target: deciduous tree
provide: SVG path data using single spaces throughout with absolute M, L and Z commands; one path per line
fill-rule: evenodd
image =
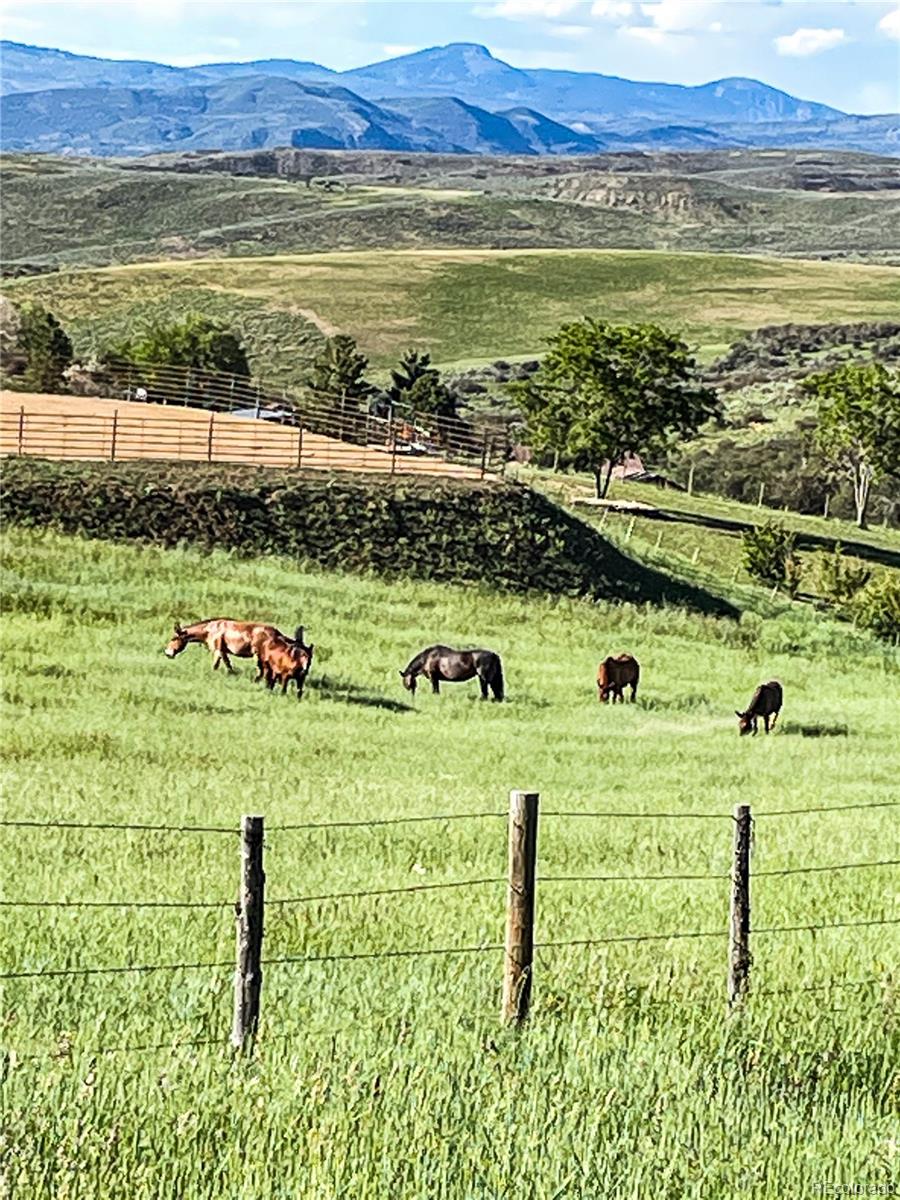
M 669 436 L 692 437 L 700 426 L 718 412 L 719 402 L 715 392 L 701 382 L 690 348 L 677 336 L 651 323 L 624 327 L 589 318 L 564 325 L 549 341 L 549 350 L 533 378 L 512 386 L 527 416 L 530 439 L 535 447 L 589 461 L 594 475 L 598 497 L 606 496 L 613 469 L 630 454 L 651 454 L 660 450 Z

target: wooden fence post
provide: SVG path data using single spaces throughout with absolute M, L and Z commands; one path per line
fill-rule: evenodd
M 695 464 L 691 463 L 689 470 L 687 489 L 687 493 L 690 497 L 693 493 L 693 489 L 695 468 Z
M 392 428 L 391 447 L 391 463 L 390 474 L 394 476 L 396 467 L 397 438 L 396 429 Z
M 739 1004 L 745 995 L 748 986 L 751 963 L 750 944 L 750 858 L 752 831 L 751 809 L 749 805 L 737 805 L 734 814 L 734 841 L 730 914 L 730 928 L 728 990 L 729 1007 Z
M 24 406 L 20 406 L 18 428 L 18 454 L 20 457 L 23 453 L 25 418 L 25 411 Z
M 762 481 L 760 484 L 758 500 L 758 507 L 762 507 L 764 498 L 765 490 L 765 481 Z
M 303 441 L 303 428 L 301 423 L 298 428 L 297 464 L 297 468 L 300 469 L 302 465 Z
M 509 825 L 508 829 L 509 851 L 507 911 L 503 985 L 502 1018 L 506 1023 L 521 1023 L 528 1015 L 532 990 L 537 839 L 539 794 L 513 790 L 510 794 Z
M 117 437 L 118 409 L 115 409 L 113 415 L 111 435 L 110 461 L 115 461 Z
M 213 441 L 214 419 L 214 413 L 211 413 L 210 417 L 208 433 L 208 439 L 207 454 L 208 462 L 212 462 Z
M 264 926 L 264 887 L 263 850 L 264 820 L 262 816 L 245 816 L 241 819 L 241 879 L 238 901 L 235 908 L 237 926 L 236 941 L 236 965 L 234 983 L 234 1014 L 232 1032 L 232 1044 L 236 1048 L 250 1047 L 258 1028 L 262 980 L 261 955 Z
M 480 476 L 483 480 L 486 473 L 488 461 L 488 434 L 486 429 L 484 430 L 483 440 L 480 469 Z

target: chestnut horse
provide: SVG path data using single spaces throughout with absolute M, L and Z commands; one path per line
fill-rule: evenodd
M 640 675 L 640 668 L 636 659 L 628 653 L 617 656 L 609 656 L 599 664 L 597 672 L 598 700 L 602 703 L 606 703 L 612 694 L 612 702 L 624 702 L 624 686 L 631 686 L 631 702 L 635 701 Z
M 298 701 L 302 698 L 304 683 L 312 664 L 314 645 L 303 645 L 303 628 L 299 626 L 296 639 L 292 641 L 279 634 L 271 635 L 259 635 L 253 640 L 258 666 L 257 679 L 264 677 L 268 689 L 272 690 L 276 683 L 281 683 L 282 694 L 286 694 L 289 683 L 293 681 L 296 686 Z
M 175 625 L 174 634 L 165 648 L 167 658 L 173 658 L 183 652 L 190 643 L 205 644 L 213 657 L 212 668 L 217 669 L 222 662 L 229 673 L 234 673 L 229 656 L 248 658 L 255 656 L 254 639 L 275 636 L 284 637 L 274 626 L 255 622 L 243 622 L 225 618 L 217 618 L 194 623 L 187 626 Z M 303 629 L 301 625 L 294 638 L 302 643 Z
M 502 701 L 504 697 L 504 684 L 501 660 L 495 652 L 483 649 L 467 650 L 455 650 L 443 645 L 437 645 L 425 649 L 412 659 L 405 669 L 400 671 L 404 687 L 411 692 L 415 693 L 417 677 L 423 675 L 430 680 L 433 693 L 439 695 L 441 681 L 452 682 L 467 681 L 478 675 L 481 691 L 481 700 L 487 700 L 489 688 L 495 701 Z
M 783 698 L 782 685 L 777 681 L 773 680 L 758 686 L 746 712 L 735 712 L 739 720 L 739 729 L 741 737 L 751 733 L 755 736 L 758 730 L 758 718 L 762 716 L 766 733 L 770 732 L 770 716 L 773 730 L 782 706 Z

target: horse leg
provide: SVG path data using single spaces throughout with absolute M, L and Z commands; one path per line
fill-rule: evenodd
M 631 686 L 631 702 L 634 703 L 636 699 L 637 688 L 638 686 L 637 682 L 633 682 L 630 686 Z
M 265 670 L 265 679 L 267 690 L 273 690 L 276 683 L 275 674 L 271 666 L 266 665 Z
M 772 714 L 771 728 L 774 732 L 775 725 L 779 715 L 779 711 L 777 711 Z
M 282 695 L 286 694 L 287 690 L 291 677 L 289 674 L 285 673 L 281 676 L 282 689 L 281 687 Z
M 764 713 L 763 717 L 765 732 L 767 735 L 770 730 L 769 717 L 769 713 Z
M 478 675 L 481 692 L 481 700 L 485 702 L 488 698 L 488 682 L 484 675 Z
M 440 689 L 439 685 L 440 681 L 438 674 L 434 673 L 429 676 L 431 682 L 433 695 L 440 695 Z

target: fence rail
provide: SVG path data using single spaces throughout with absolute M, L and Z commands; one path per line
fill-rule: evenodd
M 0 433 L 0 453 L 115 461 L 134 458 L 176 459 L 181 461 L 242 462 L 285 468 L 335 469 L 480 476 L 503 469 L 508 443 L 502 428 L 476 427 L 461 419 L 418 412 L 407 406 L 386 404 L 374 412 L 362 411 L 353 403 L 275 387 L 271 383 L 184 367 L 119 363 L 106 364 L 84 383 L 90 395 L 57 398 L 52 408 L 21 405 L 3 412 Z M 7 405 L 14 404 L 14 393 L 8 393 Z
M 730 1011 L 739 1011 L 750 1000 L 751 944 L 757 937 L 885 927 L 900 924 L 900 915 L 823 922 L 811 921 L 752 927 L 750 904 L 750 879 L 898 867 L 900 858 L 752 869 L 752 816 L 749 806 L 739 806 L 734 814 L 687 812 L 672 815 L 649 812 L 546 812 L 542 818 L 596 817 L 658 820 L 674 816 L 728 820 L 734 827 L 732 872 L 620 873 L 540 876 L 537 870 L 538 794 L 512 792 L 508 814 L 492 811 L 416 815 L 360 821 L 317 821 L 272 826 L 269 833 L 377 827 L 508 817 L 508 870 L 506 878 L 484 877 L 273 898 L 265 897 L 264 819 L 243 817 L 241 828 L 145 823 L 83 822 L 8 818 L 0 820 L 0 828 L 25 828 L 239 835 L 241 851 L 240 889 L 237 903 L 221 900 L 45 900 L 3 899 L 4 908 L 51 909 L 234 909 L 237 921 L 236 961 L 195 961 L 47 967 L 0 972 L 0 980 L 13 981 L 140 974 L 235 968 L 235 997 L 231 1041 L 234 1048 L 252 1049 L 260 1024 L 263 969 L 294 965 L 405 960 L 463 955 L 502 954 L 503 1022 L 519 1024 L 528 1016 L 538 953 L 553 950 L 711 939 L 727 942 L 727 1000 Z M 394 898 L 460 889 L 497 886 L 507 882 L 506 942 L 289 954 L 267 957 L 263 954 L 265 908 L 372 898 Z M 546 884 L 599 883 L 635 884 L 695 881 L 723 883 L 730 880 L 730 912 L 719 929 L 618 932 L 583 938 L 538 940 L 534 937 L 538 889 Z M 878 801 L 842 806 L 768 811 L 767 816 L 900 806 L 900 801 Z M 820 990 L 827 985 L 815 983 L 760 991 L 759 996 Z M 834 987 L 869 987 L 885 982 L 874 978 L 860 981 L 834 980 Z M 224 1043 L 224 1037 L 161 1046 Z M 633 992 L 645 985 L 622 984 Z M 110 1052 L 132 1049 L 112 1046 Z

